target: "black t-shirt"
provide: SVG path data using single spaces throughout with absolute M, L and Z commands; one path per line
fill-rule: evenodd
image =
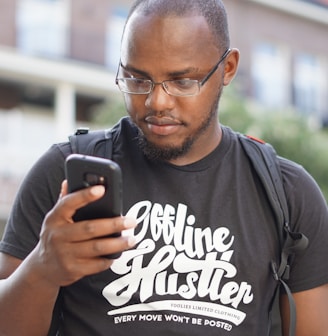
M 62 312 L 61 335 L 94 335 L 109 336 L 137 334 L 142 335 L 200 335 L 265 335 L 268 328 L 268 311 L 276 286 L 270 268 L 270 262 L 279 258 L 278 240 L 272 211 L 262 187 L 234 132 L 223 126 L 223 140 L 213 152 L 198 162 L 185 166 L 151 162 L 144 157 L 138 147 L 135 128 L 128 119 L 123 119 L 115 132 L 113 159 L 121 165 L 123 176 L 124 214 L 137 218 L 138 226 L 134 233 L 138 239 L 136 247 L 123 253 L 108 271 L 84 278 L 72 285 L 62 289 Z M 289 284 L 293 292 L 310 289 L 328 282 L 328 267 L 324 257 L 328 254 L 328 216 L 326 203 L 313 179 L 300 167 L 286 160 L 281 160 L 281 167 L 289 205 L 292 227 L 308 236 L 310 243 L 308 250 L 296 258 L 292 266 Z M 69 144 L 65 143 L 54 146 L 38 161 L 25 180 L 17 197 L 0 249 L 4 252 L 22 259 L 28 255 L 37 243 L 41 225 L 45 214 L 52 208 L 58 197 L 61 182 L 64 178 L 64 159 L 71 151 Z

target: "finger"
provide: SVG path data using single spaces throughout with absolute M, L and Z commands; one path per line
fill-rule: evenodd
M 58 214 L 62 217 L 67 219 L 71 219 L 75 213 L 77 209 L 78 209 L 100 198 L 104 195 L 105 191 L 104 186 L 100 185 L 95 186 L 87 188 L 82 190 L 67 194 L 67 184 L 65 181 L 62 185 L 62 190 L 63 196 L 59 200 L 52 211 L 56 214 Z
M 78 259 L 86 259 L 100 257 L 119 253 L 129 249 L 135 246 L 136 240 L 134 236 L 125 237 L 119 236 L 121 237 L 110 237 L 93 239 L 88 241 L 80 242 L 75 244 L 74 248 L 78 254 Z
M 126 217 L 113 217 L 115 218 L 100 219 L 90 220 L 78 222 L 75 222 L 74 225 L 67 225 L 63 230 L 63 235 L 67 237 L 72 237 L 72 241 L 76 242 L 88 240 L 102 237 L 111 235 L 115 233 L 120 233 L 127 230 L 131 231 L 131 236 L 133 233 L 133 229 L 136 227 L 137 223 L 135 219 Z
M 67 195 L 68 191 L 67 188 L 67 180 L 64 180 L 61 185 L 61 189 L 59 198 L 61 198 L 66 195 Z
M 59 195 L 59 199 L 60 199 L 67 194 L 67 183 L 65 179 L 63 182 L 62 180 L 60 193 Z

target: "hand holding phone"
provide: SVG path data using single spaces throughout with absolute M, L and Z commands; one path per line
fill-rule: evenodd
M 65 171 L 68 187 L 68 192 L 70 193 L 95 185 L 103 185 L 105 188 L 105 193 L 103 197 L 77 210 L 73 217 L 73 221 L 78 221 L 103 218 L 108 218 L 121 216 L 122 212 L 122 174 L 119 165 L 112 160 L 79 154 L 72 154 L 67 157 L 65 164 Z M 110 259 L 117 258 L 120 254 L 106 256 Z M 116 237 L 120 236 L 120 233 L 110 236 L 112 237 Z

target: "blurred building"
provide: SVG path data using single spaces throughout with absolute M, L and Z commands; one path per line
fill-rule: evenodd
M 324 126 L 328 124 L 328 7 L 327 0 L 306 1 L 288 0 L 241 0 L 237 1 L 226 1 L 230 19 L 230 25 L 233 44 L 241 50 L 241 61 L 239 75 L 245 95 L 253 98 L 265 106 L 274 109 L 283 109 L 290 105 L 302 114 L 311 117 Z
M 110 99 L 111 95 L 118 92 L 114 84 L 115 71 L 118 63 L 120 38 L 131 0 L 0 0 L 0 183 L 0 219 L 5 219 L 18 185 L 32 163 L 52 142 L 65 140 L 77 125 L 87 124 L 91 120 L 94 107 Z M 272 109 L 280 109 L 291 106 L 304 115 L 311 116 L 324 125 L 328 122 L 328 0 L 226 0 L 225 3 L 229 14 L 232 46 L 241 50 L 241 61 L 238 79 L 245 95 Z
M 325 7 L 328 7 L 328 0 L 303 0 L 303 1 L 311 3 L 317 5 Z

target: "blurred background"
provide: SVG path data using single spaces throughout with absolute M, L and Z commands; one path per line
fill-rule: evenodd
M 127 0 L 0 0 L 0 237 L 14 197 L 23 178 L 33 163 L 52 143 L 63 141 L 78 127 L 102 128 L 109 127 L 125 114 L 122 98 L 115 85 L 114 80 L 119 58 L 120 38 L 131 1 Z M 241 61 L 238 74 L 232 86 L 226 89 L 220 108 L 220 121 L 241 132 L 260 137 L 274 145 L 280 155 L 286 156 L 302 164 L 316 179 L 328 199 L 328 33 L 328 0 L 224 0 L 229 16 L 232 46 L 241 51 Z

